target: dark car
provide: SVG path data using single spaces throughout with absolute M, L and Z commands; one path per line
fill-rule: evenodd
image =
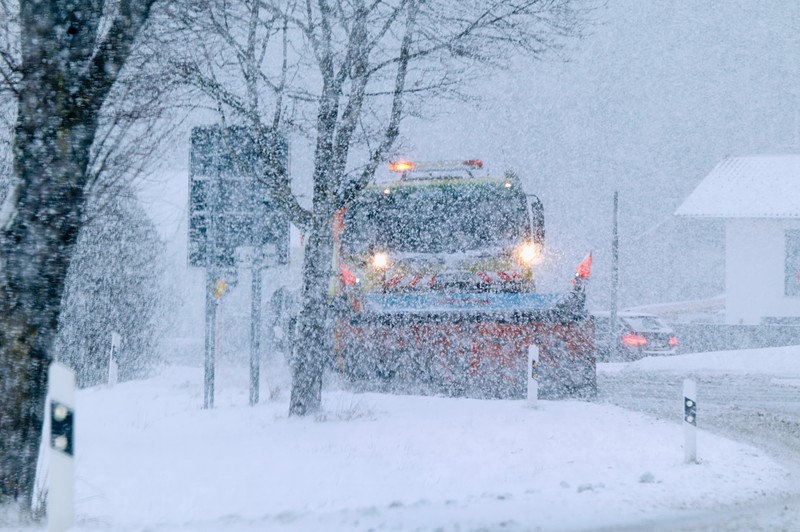
M 595 317 L 597 358 L 601 361 L 626 361 L 637 360 L 647 356 L 676 355 L 678 348 L 678 340 L 673 330 L 655 315 L 632 311 L 622 311 L 618 313 L 618 324 L 612 336 L 610 312 L 606 311 L 596 311 L 591 313 Z

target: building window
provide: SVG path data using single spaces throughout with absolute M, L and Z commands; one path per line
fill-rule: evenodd
M 785 294 L 789 296 L 796 296 L 800 295 L 800 230 L 790 230 L 785 233 L 786 237 L 785 254 Z

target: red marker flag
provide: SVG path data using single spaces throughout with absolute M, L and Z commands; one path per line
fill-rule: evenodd
M 591 274 L 592 258 L 591 251 L 584 259 L 580 264 L 577 269 L 573 280 L 573 284 L 577 284 L 578 280 L 588 280 Z
M 343 282 L 347 285 L 351 286 L 355 284 L 357 279 L 356 275 L 350 270 L 344 262 L 342 262 L 341 267 L 341 271 Z

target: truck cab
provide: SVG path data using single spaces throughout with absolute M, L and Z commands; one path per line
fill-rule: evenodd
M 535 290 L 534 268 L 541 260 L 544 241 L 543 217 L 538 199 L 529 203 L 517 177 L 511 173 L 501 177 L 474 175 L 482 166 L 482 162 L 473 160 L 458 164 L 431 166 L 395 163 L 394 167 L 404 168 L 397 180 L 369 185 L 359 199 L 342 212 L 337 242 L 337 257 L 342 274 L 343 289 L 353 294 L 446 291 L 486 292 L 491 291 L 519 292 Z M 532 226 L 531 220 L 536 220 L 538 225 Z

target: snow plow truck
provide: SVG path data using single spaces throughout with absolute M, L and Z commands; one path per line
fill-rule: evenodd
M 500 177 L 485 176 L 481 160 L 430 163 L 392 162 L 389 167 L 398 177 L 392 181 L 371 183 L 357 200 L 337 213 L 334 222 L 334 266 L 336 274 L 330 289 L 340 305 L 333 341 L 336 368 L 352 383 L 390 385 L 396 389 L 481 397 L 511 398 L 524 396 L 527 384 L 528 348 L 532 343 L 539 347 L 539 390 L 542 397 L 592 396 L 597 392 L 593 321 L 585 309 L 585 283 L 589 275 L 590 262 L 581 265 L 571 287 L 563 293 L 539 293 L 536 288 L 537 268 L 544 254 L 544 218 L 542 204 L 536 196 L 526 196 L 516 175 L 508 173 Z

